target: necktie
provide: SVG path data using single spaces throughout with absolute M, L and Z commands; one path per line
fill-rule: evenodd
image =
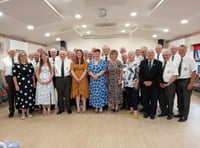
M 167 62 L 165 60 L 163 67 L 163 74 L 166 66 L 166 64 Z
M 12 58 L 12 66 L 14 66 L 14 58 Z
M 105 56 L 105 60 L 107 63 L 108 58 L 109 57 Z
M 53 58 L 53 66 L 55 63 L 55 58 Z
M 61 69 L 61 77 L 64 77 L 64 60 L 62 60 Z
M 151 68 L 151 61 L 149 59 L 148 64 L 148 70 L 152 69 Z
M 181 58 L 181 60 L 179 64 L 178 71 L 179 76 L 178 74 L 179 77 L 181 75 L 181 71 L 183 58 Z
M 172 55 L 172 59 L 170 60 L 174 61 L 174 55 Z

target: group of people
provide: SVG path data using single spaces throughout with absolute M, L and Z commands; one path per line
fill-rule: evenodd
M 23 51 L 18 54 L 18 58 L 15 57 L 16 52 L 13 48 L 8 50 L 8 56 L 1 60 L 0 69 L 4 88 L 7 90 L 9 102 L 9 117 L 14 117 L 15 107 L 23 112 L 21 118 L 23 120 L 27 117 L 32 117 L 29 110 L 33 110 L 36 105 L 42 106 L 43 114 L 46 115 L 50 114 L 52 105 L 58 105 L 58 114 L 64 113 L 65 108 L 70 115 L 72 113 L 71 104 L 71 99 L 76 99 L 76 109 L 77 113 L 86 112 L 87 102 L 89 102 L 89 106 L 93 107 L 95 113 L 102 113 L 105 107 L 109 107 L 111 113 L 118 112 L 120 108 L 127 106 L 129 110 L 127 114 L 133 114 L 134 119 L 138 119 L 138 107 L 139 101 L 143 106 L 144 118 L 155 119 L 157 108 L 157 101 L 159 101 L 161 112 L 158 116 L 161 117 L 167 116 L 169 120 L 174 117 L 180 117 L 178 121 L 183 122 L 187 120 L 189 112 L 190 100 L 192 89 L 196 76 L 196 68 L 194 59 L 187 55 L 187 49 L 185 45 L 181 45 L 180 47 L 172 46 L 169 50 L 163 49 L 161 45 L 157 45 L 155 50 L 144 48 L 128 51 L 123 47 L 118 51 L 107 46 L 103 46 L 102 50 L 94 48 L 89 52 L 86 50 L 76 49 L 69 51 L 62 49 L 58 51 L 54 48 L 50 49 L 48 54 L 41 48 L 37 50 L 34 54 L 30 53 L 29 55 Z M 178 114 L 175 116 L 173 111 L 175 94 L 177 92 Z M 56 100 L 55 89 L 57 93 L 57 98 Z

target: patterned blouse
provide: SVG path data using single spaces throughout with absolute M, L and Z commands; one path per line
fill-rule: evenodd
M 140 62 L 136 61 L 134 61 L 128 64 L 127 65 L 125 68 L 125 73 L 124 71 L 123 79 L 125 87 L 129 87 L 133 88 L 136 81 L 138 80 L 139 76 L 139 68 Z

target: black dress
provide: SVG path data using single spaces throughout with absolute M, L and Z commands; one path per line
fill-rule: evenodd
M 26 64 L 15 64 L 13 68 L 13 76 L 16 76 L 18 85 L 19 86 L 19 90 L 16 94 L 16 108 L 19 109 L 34 109 L 35 101 L 35 96 L 34 92 L 33 83 L 32 77 L 34 73 L 34 68 L 32 64 L 30 63 Z

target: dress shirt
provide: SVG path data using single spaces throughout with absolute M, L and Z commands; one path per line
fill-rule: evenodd
M 196 71 L 196 66 L 195 62 L 193 58 L 187 55 L 186 54 L 183 58 L 181 69 L 181 75 L 177 78 L 179 79 L 183 79 L 190 78 L 193 71 Z
M 57 59 L 56 57 L 55 64 L 55 77 L 61 77 L 61 70 L 62 60 L 59 56 Z M 66 58 L 64 60 L 64 76 L 70 76 L 70 68 L 71 60 Z
M 155 57 L 154 58 L 160 61 L 163 63 L 164 59 L 163 61 L 162 51 L 159 55 L 159 58 L 157 59 L 158 55 L 159 54 L 155 53 Z
M 179 54 L 175 54 L 174 56 L 174 60 L 172 61 L 172 56 L 174 55 L 171 55 L 170 61 L 174 62 L 172 63 L 179 64 L 181 59 L 181 58 Z
M 176 77 L 178 74 L 178 69 L 176 64 L 174 64 L 171 60 L 167 61 L 163 72 L 163 77 L 162 75 L 164 82 L 169 82 L 170 78 L 175 75 Z M 163 63 L 164 65 L 164 62 Z
M 5 76 L 12 76 L 12 66 L 13 68 L 12 58 L 8 56 L 8 57 L 3 58 L 1 61 L 0 66 L 0 70 L 4 71 L 5 73 L 4 72 Z M 15 57 L 14 60 L 15 64 L 17 61 L 17 60 Z
M 49 61 L 52 67 L 54 68 L 55 66 L 55 62 L 57 58 L 59 58 L 57 55 L 54 59 L 54 61 L 52 57 L 49 57 Z

